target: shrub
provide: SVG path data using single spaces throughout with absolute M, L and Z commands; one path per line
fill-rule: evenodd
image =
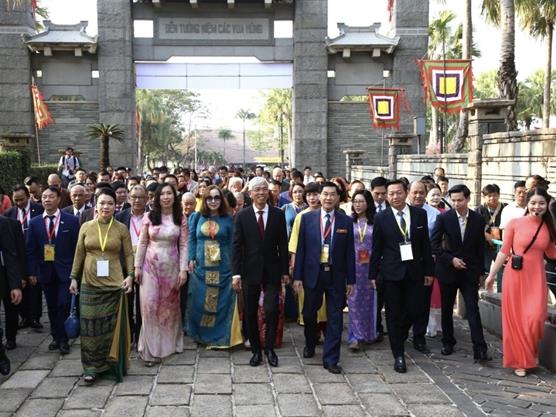
M 6 193 L 10 193 L 12 187 L 17 184 L 22 182 L 24 178 L 28 175 L 30 168 L 30 156 L 28 151 L 7 151 L 5 152 L 0 152 L 0 184 Z

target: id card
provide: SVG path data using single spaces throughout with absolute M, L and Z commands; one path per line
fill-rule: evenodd
M 45 244 L 44 247 L 44 261 L 47 262 L 54 262 L 55 260 L 55 245 L 51 244 Z
M 414 259 L 413 256 L 411 243 L 409 242 L 402 242 L 404 243 L 400 243 L 400 250 L 401 260 L 402 262 L 406 261 L 410 261 Z
M 97 259 L 96 265 L 97 267 L 97 277 L 108 277 L 109 275 L 109 261 L 104 259 Z
M 329 246 L 328 244 L 324 244 L 321 248 L 320 259 L 320 263 L 323 264 L 328 264 L 329 262 Z
M 357 252 L 357 262 L 361 264 L 365 264 L 369 263 L 370 259 L 369 251 L 366 249 L 359 249 Z

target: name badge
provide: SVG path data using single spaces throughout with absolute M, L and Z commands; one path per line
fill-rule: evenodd
M 329 262 L 329 246 L 328 244 L 324 244 L 321 248 L 320 259 L 320 263 L 323 264 L 328 264 Z
M 108 277 L 109 275 L 109 261 L 104 259 L 97 259 L 97 277 Z
M 52 244 L 45 244 L 44 247 L 44 261 L 47 262 L 54 262 L 55 260 L 55 246 Z
M 357 253 L 357 259 L 358 263 L 362 264 L 366 264 L 369 263 L 370 259 L 369 251 L 366 249 L 359 249 Z
M 413 259 L 412 247 L 410 242 L 403 242 L 401 243 L 400 244 L 400 250 L 401 260 L 402 262 L 414 260 Z

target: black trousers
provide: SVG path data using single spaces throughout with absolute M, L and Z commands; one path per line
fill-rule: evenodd
M 69 291 L 70 280 L 61 280 L 54 271 L 50 281 L 50 282 L 41 284 L 44 292 L 48 310 L 48 314 L 50 322 L 50 330 L 53 340 L 59 343 L 67 342 L 68 338 L 65 331 L 64 323 L 69 314 L 71 299 L 71 295 Z
M 433 286 L 431 285 L 429 286 L 424 286 L 423 299 L 423 310 L 421 315 L 416 321 L 413 326 L 413 344 L 425 344 L 426 342 L 425 337 L 429 319 L 431 298 Z
M 2 301 L 4 306 L 5 316 L 5 331 L 6 339 L 12 341 L 16 341 L 17 332 L 18 328 L 18 306 L 11 303 L 9 290 L 7 291 L 5 296 Z M 0 338 L 0 344 L 1 342 L 1 336 Z
M 252 285 L 244 285 L 243 291 L 245 306 L 245 319 L 247 326 L 247 333 L 253 353 L 261 351 L 260 337 L 257 319 L 258 305 L 261 289 L 261 285 L 264 290 L 264 297 L 263 306 L 265 314 L 266 329 L 265 342 L 265 350 L 273 350 L 275 342 L 278 322 L 278 297 L 281 281 L 274 282 L 264 281 L 262 284 Z
M 458 276 L 455 283 L 446 283 L 440 282 L 441 297 L 442 309 L 441 307 L 442 321 L 442 344 L 452 346 L 456 344 L 456 339 L 454 338 L 453 317 L 453 310 L 458 288 L 464 300 L 466 310 L 466 314 L 470 330 L 474 353 L 486 352 L 487 348 L 484 338 L 483 330 L 478 305 L 478 301 L 479 279 L 475 282 L 471 282 L 463 276 Z
M 22 300 L 18 307 L 19 314 L 23 320 L 29 321 L 34 320 L 38 321 L 42 316 L 42 290 L 41 286 L 38 282 L 36 285 L 26 285 L 22 292 Z
M 381 276 L 376 282 L 377 305 L 376 324 L 376 328 L 377 334 L 384 333 L 384 329 L 382 321 L 382 311 L 384 307 L 383 281 Z
M 386 320 L 391 348 L 394 357 L 403 356 L 405 351 L 404 344 L 407 339 L 409 328 L 413 325 L 417 324 L 422 317 L 424 308 L 424 284 L 423 280 L 413 280 L 407 275 L 403 280 L 397 281 L 384 280 L 383 284 L 384 298 L 386 310 Z

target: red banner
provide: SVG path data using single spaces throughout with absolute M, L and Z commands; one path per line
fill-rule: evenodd
M 33 99 L 35 119 L 36 125 L 38 129 L 43 129 L 47 125 L 54 122 L 54 121 L 42 96 L 37 86 L 33 84 L 31 87 Z
M 400 106 L 404 106 L 405 111 L 409 113 L 409 108 L 404 89 L 398 88 L 394 88 L 368 87 L 368 98 L 371 116 L 374 128 L 384 128 L 399 129 L 400 125 Z
M 387 9 L 389 16 L 389 22 L 393 21 L 392 20 L 392 18 L 394 7 L 394 0 L 387 0 Z

